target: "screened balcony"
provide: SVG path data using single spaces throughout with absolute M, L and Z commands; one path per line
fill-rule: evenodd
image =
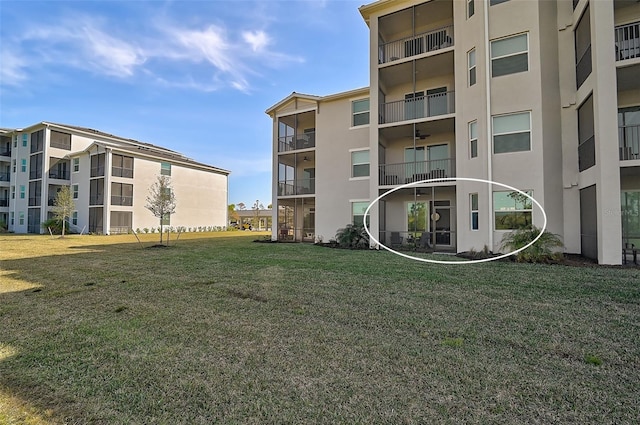
M 379 114 L 379 124 L 386 124 L 409 120 L 420 119 L 455 113 L 455 91 L 443 91 L 436 93 L 429 93 L 429 89 L 426 95 L 421 92 L 411 95 L 407 95 L 405 99 L 381 104 Z
M 315 148 L 315 111 L 309 111 L 307 112 L 281 117 L 278 120 L 278 152 L 287 152 L 302 149 Z
M 397 185 L 410 183 L 425 180 L 455 177 L 455 158 L 447 158 L 445 159 L 431 160 L 379 165 L 379 185 Z
M 315 178 L 304 178 L 302 179 L 278 181 L 278 196 L 289 196 L 302 195 L 315 194 Z
M 616 61 L 631 59 L 640 57 L 640 22 L 636 22 L 630 24 L 615 26 L 615 39 Z
M 640 159 L 640 125 L 631 125 L 619 127 L 619 148 L 620 160 L 633 160 Z

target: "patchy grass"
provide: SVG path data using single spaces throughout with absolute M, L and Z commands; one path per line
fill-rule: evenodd
M 71 236 L 62 240 L 41 236 L 0 235 L 0 424 L 283 423 L 636 423 L 640 375 L 640 271 L 636 269 L 519 264 L 504 262 L 462 266 L 416 263 L 385 252 L 334 250 L 309 245 L 251 243 L 256 233 L 185 234 L 167 250 L 143 249 L 133 236 Z M 154 244 L 158 235 L 142 235 L 145 247 Z

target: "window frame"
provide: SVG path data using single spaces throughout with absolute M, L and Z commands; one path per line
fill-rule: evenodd
M 24 225 L 25 214 L 24 211 L 20 211 L 19 214 L 19 225 Z
M 77 226 L 78 220 L 78 211 L 73 211 L 72 213 L 71 220 L 72 224 L 76 226 Z
M 72 199 L 78 199 L 79 193 L 79 184 L 72 184 L 72 188 L 71 186 L 72 192 Z
M 28 145 L 28 138 L 29 138 L 27 134 L 25 133 L 23 133 L 22 136 L 22 145 L 23 147 L 27 147 Z
M 510 231 L 518 229 L 520 227 L 510 227 L 498 228 L 499 221 L 497 217 L 498 213 L 515 215 L 520 214 L 525 214 L 525 221 L 529 221 L 529 225 L 533 224 L 533 200 L 526 198 L 530 208 L 526 208 L 526 203 L 523 208 L 518 208 L 518 201 L 514 199 L 514 208 L 507 210 L 496 210 L 496 194 L 509 194 L 513 193 L 518 195 L 522 195 L 518 192 L 512 191 L 494 191 L 492 194 L 493 205 L 492 206 L 494 222 L 494 231 Z M 522 191 L 531 197 L 533 197 L 534 190 L 524 190 Z M 529 219 L 526 218 L 528 214 Z
M 26 186 L 24 185 L 20 185 L 19 188 L 19 199 L 26 199 Z
M 75 173 L 79 172 L 80 168 L 80 158 L 76 158 L 78 157 L 72 159 L 72 172 Z
M 353 149 L 349 150 L 350 154 L 351 172 L 350 179 L 354 180 L 362 179 L 366 179 L 370 178 L 371 171 L 370 168 L 370 164 L 371 160 L 370 155 L 370 151 L 369 147 L 364 149 Z M 366 162 L 354 162 L 354 154 L 361 152 L 367 152 L 368 157 Z M 356 175 L 355 171 L 357 166 L 362 166 L 367 165 L 367 175 Z
M 168 162 L 161 162 L 160 165 L 160 173 L 161 175 L 170 176 L 172 175 L 172 164 Z
M 475 47 L 467 52 L 467 61 L 468 71 L 467 75 L 468 79 L 468 87 L 474 86 L 477 82 L 477 68 L 476 51 Z M 471 59 L 473 53 L 473 66 L 471 63 Z
M 371 111 L 370 102 L 370 98 L 369 97 L 365 98 L 357 99 L 351 101 L 351 127 L 359 127 L 366 126 L 370 124 L 370 109 Z M 367 101 L 368 107 L 366 111 L 361 111 L 355 112 L 355 105 Z M 366 123 L 360 123 L 356 124 L 356 116 L 363 116 L 366 114 L 367 118 L 366 119 Z
M 492 151 L 494 155 L 506 154 L 511 153 L 528 152 L 532 152 L 532 116 L 531 111 L 522 111 L 518 112 L 494 115 L 491 118 L 492 131 Z M 529 133 L 529 145 L 528 149 L 524 150 L 512 150 L 497 152 L 495 148 L 496 142 L 496 136 L 502 136 L 514 134 L 520 134 L 523 133 Z M 499 133 L 495 133 L 495 121 L 497 117 L 498 119 L 510 116 L 523 115 L 528 114 L 529 119 L 529 123 L 528 130 L 524 131 L 511 131 Z
M 528 72 L 530 69 L 530 62 L 529 52 L 530 48 L 529 37 L 529 32 L 525 32 L 498 38 L 490 41 L 490 54 L 491 76 L 492 78 L 515 74 L 523 72 Z M 527 58 L 526 65 L 526 69 L 512 72 L 505 73 L 498 75 L 494 75 L 494 61 L 517 56 L 521 55 L 525 53 Z M 513 52 L 499 56 L 494 57 L 494 44 L 517 38 L 525 35 L 526 43 L 526 50 L 524 51 Z
M 470 19 L 475 13 L 475 7 L 474 0 L 468 0 L 466 1 L 467 7 L 466 9 L 467 13 L 467 19 Z
M 469 150 L 469 155 L 470 159 L 477 158 L 478 156 L 478 140 L 477 129 L 478 121 L 474 120 L 468 123 Z M 472 128 L 475 128 L 475 138 L 473 133 Z M 475 149 L 475 155 L 473 154 Z
M 479 231 L 479 197 L 477 192 L 475 193 L 469 193 L 470 219 L 470 231 Z M 475 209 L 474 206 L 474 196 L 475 198 Z
M 367 200 L 350 200 L 351 210 L 351 223 L 355 225 L 362 225 L 364 222 L 364 213 L 370 202 Z M 359 209 L 363 207 L 363 203 L 365 207 L 361 210 L 362 214 L 356 214 L 356 205 Z M 357 217 L 362 217 L 357 224 L 355 218 Z M 367 224 L 369 227 L 370 220 L 368 220 Z M 368 218 L 371 216 L 369 214 Z
M 21 159 L 20 172 L 26 173 L 27 171 L 27 160 L 24 158 Z

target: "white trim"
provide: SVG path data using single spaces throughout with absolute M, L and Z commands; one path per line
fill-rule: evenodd
M 498 59 L 502 59 L 523 54 L 526 53 L 527 57 L 527 71 L 519 71 L 507 74 L 496 76 L 497 77 L 523 72 L 528 72 L 531 68 L 530 55 L 529 31 L 520 33 L 494 39 L 489 41 L 490 48 L 489 61 L 490 68 L 491 74 L 491 78 L 494 78 L 493 73 L 493 61 Z M 512 53 L 505 55 L 493 57 L 493 43 L 503 41 L 512 38 L 521 37 L 519 36 L 525 35 L 526 43 L 526 50 Z
M 308 112 L 313 111 L 317 111 L 318 107 L 314 106 L 315 107 L 311 107 L 303 109 L 296 109 L 293 111 L 288 111 L 280 113 L 275 115 L 275 118 L 279 118 Z

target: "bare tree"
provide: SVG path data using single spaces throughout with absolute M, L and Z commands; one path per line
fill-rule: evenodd
M 257 199 L 253 205 L 254 215 L 252 225 L 255 229 L 259 228 L 259 218 L 260 210 L 264 209 L 264 207 L 262 203 L 258 200 Z
M 58 191 L 54 200 L 54 206 L 52 210 L 55 219 L 62 221 L 62 232 L 61 237 L 64 238 L 65 234 L 65 228 L 67 219 L 69 219 L 72 213 L 75 208 L 75 203 L 73 199 L 73 195 L 71 191 L 70 186 L 65 185 Z
M 171 214 L 175 213 L 176 205 L 176 200 L 171 185 L 170 177 L 165 175 L 160 175 L 154 183 L 149 189 L 149 194 L 146 199 L 147 203 L 146 208 L 151 211 L 154 216 L 160 219 L 160 245 L 163 241 L 162 237 L 163 233 L 164 219 L 170 219 Z

